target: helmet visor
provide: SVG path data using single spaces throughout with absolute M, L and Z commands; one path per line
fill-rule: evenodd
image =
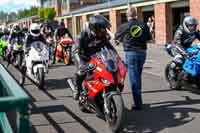
M 39 34 L 40 32 L 40 30 L 31 30 L 31 32 L 35 34 Z
M 195 31 L 197 26 L 194 24 L 188 24 L 187 26 L 190 31 L 190 32 L 194 32 Z

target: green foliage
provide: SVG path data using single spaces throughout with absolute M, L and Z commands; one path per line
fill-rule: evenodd
M 53 9 L 55 8 L 41 8 L 40 10 L 39 8 L 38 14 L 40 18 L 40 20 L 53 20 L 56 14 L 55 10 Z
M 20 19 L 33 16 L 37 15 L 38 11 L 38 8 L 36 7 L 31 7 L 30 9 L 26 9 L 18 11 L 17 18 Z

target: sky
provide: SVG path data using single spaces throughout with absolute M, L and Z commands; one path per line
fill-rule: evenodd
M 37 5 L 37 0 L 0 0 L 0 11 L 11 12 L 15 11 L 15 12 L 20 9 L 23 9 L 28 8 L 32 6 Z

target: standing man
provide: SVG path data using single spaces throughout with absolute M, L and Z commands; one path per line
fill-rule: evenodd
M 132 109 L 137 110 L 141 110 L 142 108 L 142 93 L 141 95 L 142 74 L 143 66 L 145 62 L 146 58 L 147 41 L 151 39 L 149 30 L 148 26 L 144 23 L 137 20 L 137 12 L 136 8 L 130 7 L 127 11 L 127 16 L 128 22 L 120 26 L 116 34 L 115 35 L 115 40 L 122 42 L 125 53 L 125 61 L 127 65 L 128 69 L 128 73 L 130 86 L 132 90 L 133 98 L 135 105 L 136 106 L 132 106 Z

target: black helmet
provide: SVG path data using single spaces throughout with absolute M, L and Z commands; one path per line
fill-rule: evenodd
M 64 19 L 63 21 L 62 19 L 59 23 L 59 26 L 64 27 L 65 27 Z
M 103 16 L 101 15 L 96 15 L 91 17 L 90 16 L 89 23 L 89 29 L 94 32 L 97 32 L 101 30 L 99 29 L 109 29 L 111 26 L 110 22 Z
M 184 18 L 183 25 L 186 32 L 191 33 L 197 30 L 196 29 L 196 28 L 198 24 L 198 20 L 195 18 L 191 16 L 188 16 Z
M 19 33 L 20 31 L 20 29 L 19 24 L 18 26 L 17 24 L 13 26 L 13 32 L 15 33 Z
M 50 23 L 47 21 L 45 21 L 41 26 L 41 28 L 42 32 L 41 30 L 42 34 L 48 34 L 52 32 L 52 29 Z

